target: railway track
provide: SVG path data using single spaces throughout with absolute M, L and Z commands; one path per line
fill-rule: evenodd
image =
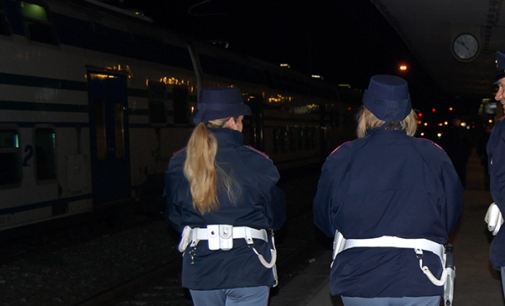
M 26 235 L 19 235 L 13 239 L 4 232 L 4 240 L 0 239 L 2 246 L 0 253 L 0 292 L 2 306 L 85 306 L 96 305 L 119 306 L 191 305 L 191 299 L 180 283 L 181 259 L 176 247 L 179 237 L 157 211 L 155 215 L 134 210 L 111 218 L 100 218 L 52 228 L 45 228 L 43 233 L 35 226 L 27 229 Z M 271 291 L 272 297 L 295 277 L 317 254 L 322 247 L 316 238 L 319 233 L 313 226 L 311 208 L 318 175 L 317 171 L 300 171 L 299 173 L 283 174 L 279 185 L 286 193 L 288 212 L 287 221 L 284 227 L 275 233 L 278 253 L 277 267 L 279 275 L 279 286 Z

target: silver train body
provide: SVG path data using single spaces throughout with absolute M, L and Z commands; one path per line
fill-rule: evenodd
M 173 153 L 185 145 L 192 130 L 191 112 L 197 104 L 198 88 L 220 86 L 238 86 L 244 94 L 244 100 L 253 110 L 253 116 L 246 118 L 244 132 L 245 142 L 268 154 L 280 170 L 320 163 L 336 146 L 353 137 L 351 106 L 340 102 L 337 90 L 311 78 L 258 60 L 184 38 L 156 27 L 149 20 L 95 1 L 31 0 L 26 1 L 0 0 L 0 230 L 8 229 L 93 211 L 103 206 L 138 197 L 138 190 L 151 177 L 163 174 Z

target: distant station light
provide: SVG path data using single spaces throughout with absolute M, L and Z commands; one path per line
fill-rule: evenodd
M 493 123 L 493 120 L 491 119 L 488 120 L 489 123 Z
M 436 108 L 432 108 L 432 112 L 436 112 Z
M 423 115 L 423 114 L 421 111 L 419 114 L 418 112 L 418 117 L 420 117 L 420 119 Z
M 449 107 L 449 111 L 453 111 L 453 107 Z
M 423 136 L 426 134 L 423 132 L 421 132 L 420 135 Z
M 408 65 L 402 64 L 399 66 L 399 70 L 405 72 L 403 71 L 407 71 L 408 67 L 406 66 Z
M 444 125 L 448 125 L 448 121 L 444 121 Z
M 289 69 L 290 67 L 290 65 L 286 63 L 282 63 L 281 62 L 280 67 L 287 68 Z
M 424 126 L 428 126 L 428 123 L 426 122 L 425 121 Z
M 350 107 L 348 107 L 348 110 L 351 111 L 353 109 Z
M 316 79 L 320 79 L 323 80 L 324 78 L 320 75 L 312 75 L 311 77 Z
M 349 84 L 338 84 L 339 87 L 351 88 L 351 85 Z
M 437 133 L 437 137 L 440 138 L 442 137 L 442 133 Z

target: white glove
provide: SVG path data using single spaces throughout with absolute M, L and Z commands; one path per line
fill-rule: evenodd
M 488 225 L 488 229 L 493 235 L 494 236 L 498 233 L 501 227 L 501 226 L 504 222 L 504 220 L 501 212 L 497 205 L 493 202 L 489 207 L 485 216 L 485 221 Z

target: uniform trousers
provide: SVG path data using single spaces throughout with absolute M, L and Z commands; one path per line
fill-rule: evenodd
M 504 295 L 504 299 L 505 297 L 505 267 L 501 267 L 500 272 L 501 270 L 501 278 Z
M 394 297 L 372 298 L 348 297 L 341 296 L 344 306 L 440 306 L 441 296 L 414 297 Z
M 266 306 L 268 302 L 269 292 L 269 287 L 265 286 L 260 286 L 258 287 L 251 287 L 227 289 L 205 290 L 190 290 L 194 306 Z

